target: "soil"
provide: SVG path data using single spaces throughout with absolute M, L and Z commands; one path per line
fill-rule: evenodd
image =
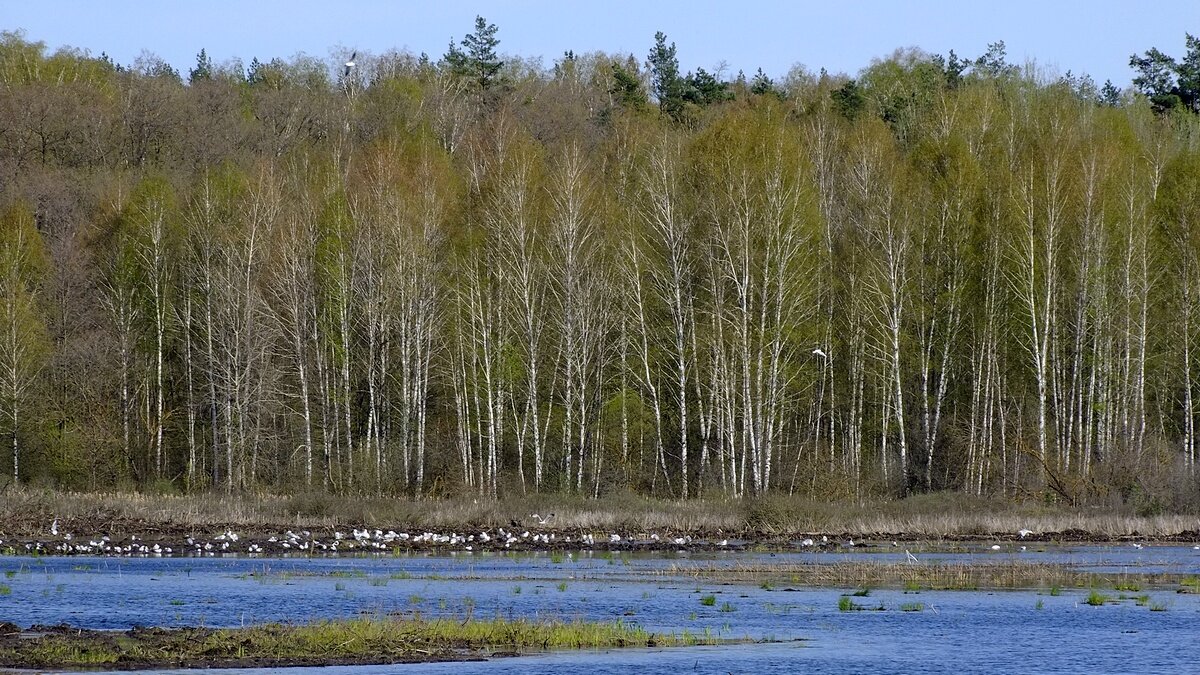
M 87 664 L 86 668 L 101 670 L 139 670 L 173 668 L 277 668 L 299 666 L 368 665 L 456 661 L 479 661 L 494 657 L 516 656 L 511 652 L 482 653 L 474 651 L 447 649 L 431 651 L 417 650 L 405 654 L 384 656 L 368 654 L 352 657 L 286 657 L 259 655 L 232 657 L 224 655 L 208 655 L 180 658 L 146 656 L 153 653 L 170 654 L 186 650 L 187 646 L 201 644 L 213 635 L 214 629 L 198 628 L 164 629 L 139 627 L 125 632 L 81 629 L 64 624 L 50 626 L 35 625 L 23 631 L 12 623 L 0 623 L 0 668 L 30 668 L 65 667 L 59 659 L 44 659 L 39 653 L 61 654 L 68 651 L 84 654 L 100 651 L 121 653 L 115 662 Z M 127 649 L 118 649 L 118 638 L 128 646 L 130 641 L 136 643 L 140 654 L 130 654 Z M 41 648 L 52 643 L 57 649 L 46 653 Z

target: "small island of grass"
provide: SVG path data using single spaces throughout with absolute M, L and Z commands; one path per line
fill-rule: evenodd
M 243 628 L 135 628 L 126 632 L 89 630 L 65 626 L 35 626 L 25 631 L 12 624 L 0 624 L 0 667 L 117 669 L 211 667 L 269 667 L 399 663 L 474 660 L 548 650 L 691 645 L 726 642 L 709 636 L 650 633 L 638 626 L 622 622 L 492 620 L 387 616 L 324 621 L 301 625 L 269 624 Z

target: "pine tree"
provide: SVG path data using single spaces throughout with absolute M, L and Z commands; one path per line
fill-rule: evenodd
M 480 90 L 487 91 L 500 82 L 499 76 L 503 63 L 497 56 L 496 49 L 501 42 L 495 37 L 498 30 L 496 24 L 489 24 L 483 16 L 476 16 L 474 32 L 465 36 L 461 42 L 461 49 L 451 41 L 444 59 L 454 74 L 474 80 Z
M 647 64 L 652 74 L 651 89 L 658 102 L 661 112 L 676 120 L 681 119 L 684 109 L 684 81 L 679 72 L 679 64 L 676 54 L 676 45 L 672 42 L 668 47 L 665 34 L 660 31 L 655 34 L 655 44 L 648 55 Z

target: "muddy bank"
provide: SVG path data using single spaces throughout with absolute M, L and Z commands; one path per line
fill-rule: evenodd
M 235 629 L 192 627 L 167 629 L 136 627 L 127 631 L 88 630 L 68 625 L 35 625 L 25 629 L 9 622 L 0 622 L 0 668 L 76 668 L 106 670 L 185 668 L 269 668 L 298 666 L 367 665 L 486 660 L 551 649 L 676 646 L 700 643 L 693 639 L 649 634 L 637 627 L 616 623 L 449 620 L 441 621 L 398 617 L 319 622 L 302 625 L 271 624 Z
M 1070 543 L 1134 545 L 1193 544 L 1200 542 L 1200 531 L 1190 530 L 1169 535 L 1147 536 L 1135 533 L 1115 537 L 1076 529 L 1054 532 L 955 534 L 938 535 L 879 532 L 865 537 L 860 533 L 780 533 L 749 530 L 732 533 L 724 531 L 636 531 L 624 530 L 597 532 L 575 529 L 513 527 L 490 529 L 450 530 L 356 527 L 310 530 L 254 528 L 247 531 L 232 524 L 199 527 L 149 522 L 91 522 L 74 519 L 53 522 L 49 530 L 41 533 L 8 533 L 0 530 L 0 553 L 12 555 L 209 556 L 232 554 L 261 555 L 297 555 L 396 554 L 419 552 L 532 552 L 611 551 L 615 552 L 694 551 L 835 551 L 894 548 L 902 544 L 926 543 L 951 547 L 957 544 L 968 547 L 985 543 L 1055 544 Z
M 962 534 L 937 535 L 881 532 L 865 537 L 860 533 L 801 533 L 701 531 L 692 532 L 623 530 L 595 532 L 578 529 L 520 527 L 462 530 L 407 529 L 356 527 L 309 530 L 256 528 L 247 530 L 231 524 L 200 528 L 169 523 L 56 520 L 43 533 L 8 533 L 0 530 L 0 553 L 22 555 L 96 555 L 211 556 L 227 554 L 288 555 L 391 554 L 419 552 L 460 552 L 607 551 L 619 552 L 755 550 L 766 551 L 831 551 L 891 548 L 907 543 L 970 546 L 988 542 L 1034 544 L 1078 543 L 1139 545 L 1148 544 L 1192 544 L 1200 542 L 1200 531 L 1192 530 L 1169 535 L 1147 536 L 1135 533 L 1115 537 L 1076 529 L 1054 532 Z
M 260 668 L 338 665 L 365 665 L 482 660 L 489 657 L 514 655 L 513 652 L 495 653 L 453 648 L 398 650 L 385 654 L 323 655 L 305 654 L 292 656 L 276 654 L 254 654 L 255 640 L 238 637 L 235 631 L 200 628 L 169 629 L 137 628 L 125 632 L 81 629 L 64 624 L 49 626 L 36 625 L 24 630 L 12 623 L 0 623 L 0 668 L 55 668 L 78 667 L 108 670 L 134 670 L 176 668 Z

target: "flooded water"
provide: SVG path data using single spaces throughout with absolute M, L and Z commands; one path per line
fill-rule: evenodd
M 1126 592 L 1121 602 L 1095 607 L 1085 604 L 1087 591 L 927 591 L 877 590 L 853 599 L 864 611 L 838 611 L 839 599 L 853 589 L 781 589 L 693 580 L 669 570 L 754 563 L 835 562 L 851 559 L 903 560 L 906 553 L 885 547 L 874 552 L 823 553 L 561 554 L 514 555 L 494 554 L 423 555 L 358 558 L 58 558 L 0 557 L 6 595 L 0 595 L 0 619 L 23 625 L 65 623 L 87 628 L 122 629 L 134 626 L 235 626 L 274 621 L 299 622 L 356 615 L 419 612 L 422 616 L 617 619 L 638 624 L 653 632 L 682 632 L 785 642 L 731 646 L 542 654 L 487 662 L 291 670 L 329 675 L 372 675 L 378 673 L 549 673 L 576 671 L 605 673 L 754 672 L 1195 672 L 1200 666 L 1200 595 L 1178 594 L 1175 586 Z M 1086 569 L 1200 574 L 1200 552 L 1189 547 L 1047 547 L 1043 550 L 912 551 L 922 561 L 988 562 L 1022 560 L 1068 564 Z M 1115 599 L 1123 593 L 1105 589 Z

